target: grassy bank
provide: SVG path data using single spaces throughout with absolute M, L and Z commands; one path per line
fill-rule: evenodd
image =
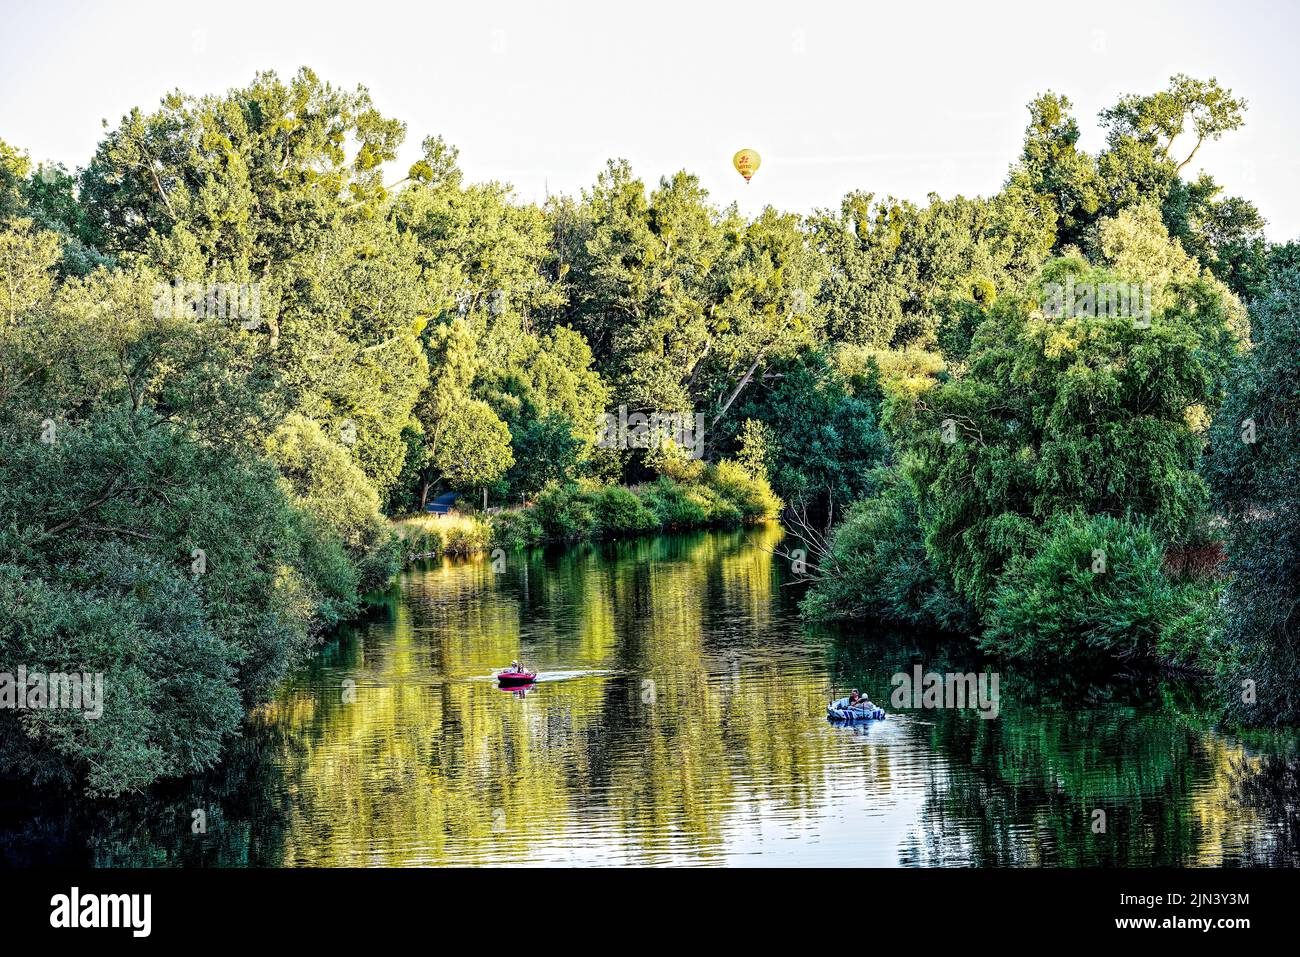
M 446 555 L 464 555 L 499 547 L 510 550 L 551 542 L 599 540 L 669 531 L 711 527 L 735 527 L 775 517 L 782 505 L 764 479 L 753 477 L 731 462 L 708 467 L 695 482 L 662 477 L 638 486 L 603 485 L 585 482 L 548 486 L 530 506 L 487 513 L 410 516 L 393 521 L 406 562 Z

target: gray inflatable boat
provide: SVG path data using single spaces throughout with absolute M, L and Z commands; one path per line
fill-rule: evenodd
M 869 708 L 863 703 L 850 707 L 849 699 L 845 697 L 837 700 L 827 706 L 827 718 L 836 721 L 853 721 L 882 720 L 886 719 L 886 714 L 883 709 L 873 706 Z

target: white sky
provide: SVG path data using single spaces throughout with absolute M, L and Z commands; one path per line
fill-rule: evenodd
M 795 212 L 833 206 L 854 187 L 920 200 L 929 192 L 987 194 L 997 190 L 1019 149 L 1031 97 L 1051 88 L 1072 98 L 1090 151 L 1102 145 L 1095 114 L 1125 92 L 1155 92 L 1176 72 L 1217 79 L 1249 102 L 1246 127 L 1204 147 L 1196 159 L 1232 192 L 1257 202 L 1276 241 L 1300 238 L 1300 127 L 1295 100 L 1300 91 L 1300 5 L 1293 0 L 1198 2 L 989 3 L 856 0 L 852 2 L 617 2 L 558 3 L 493 0 L 296 4 L 226 0 L 189 9 L 178 2 L 81 2 L 0 0 L 0 137 L 42 159 L 84 166 L 102 134 L 101 118 L 115 123 L 132 105 L 152 110 L 166 91 L 217 92 L 248 82 L 257 69 L 275 69 L 287 78 L 304 63 L 338 86 L 368 85 L 381 111 L 409 124 L 403 171 L 426 134 L 439 133 L 458 146 L 468 178 L 509 181 L 526 200 L 590 185 L 608 157 L 625 156 L 648 183 L 683 167 L 699 175 L 714 199 L 752 213 L 769 203 Z M 731 167 L 731 155 L 743 146 L 759 150 L 763 166 L 748 188 Z

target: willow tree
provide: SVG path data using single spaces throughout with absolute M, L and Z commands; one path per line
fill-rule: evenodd
M 1153 246 L 1116 240 L 1114 271 L 1075 258 L 1049 262 L 1033 295 L 1010 296 L 996 303 L 975 338 L 966 374 L 922 394 L 898 420 L 909 473 L 917 488 L 927 551 L 964 597 L 982 610 L 1000 573 L 1010 560 L 1037 546 L 1045 523 L 1064 512 L 1134 516 L 1147 520 L 1167 542 L 1185 536 L 1202 515 L 1209 495 L 1197 468 L 1208 418 L 1220 403 L 1228 363 L 1241 342 L 1240 305 L 1221 285 L 1194 268 L 1154 302 L 1150 319 L 1102 314 L 1053 316 L 1043 311 L 1047 283 L 1102 287 L 1142 279 L 1142 273 L 1185 254 L 1166 237 Z

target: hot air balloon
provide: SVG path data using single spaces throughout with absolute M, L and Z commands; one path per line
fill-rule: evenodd
M 760 167 L 761 159 L 757 151 L 747 148 L 737 152 L 733 158 L 733 164 L 736 169 L 744 178 L 748 184 L 752 176 Z

